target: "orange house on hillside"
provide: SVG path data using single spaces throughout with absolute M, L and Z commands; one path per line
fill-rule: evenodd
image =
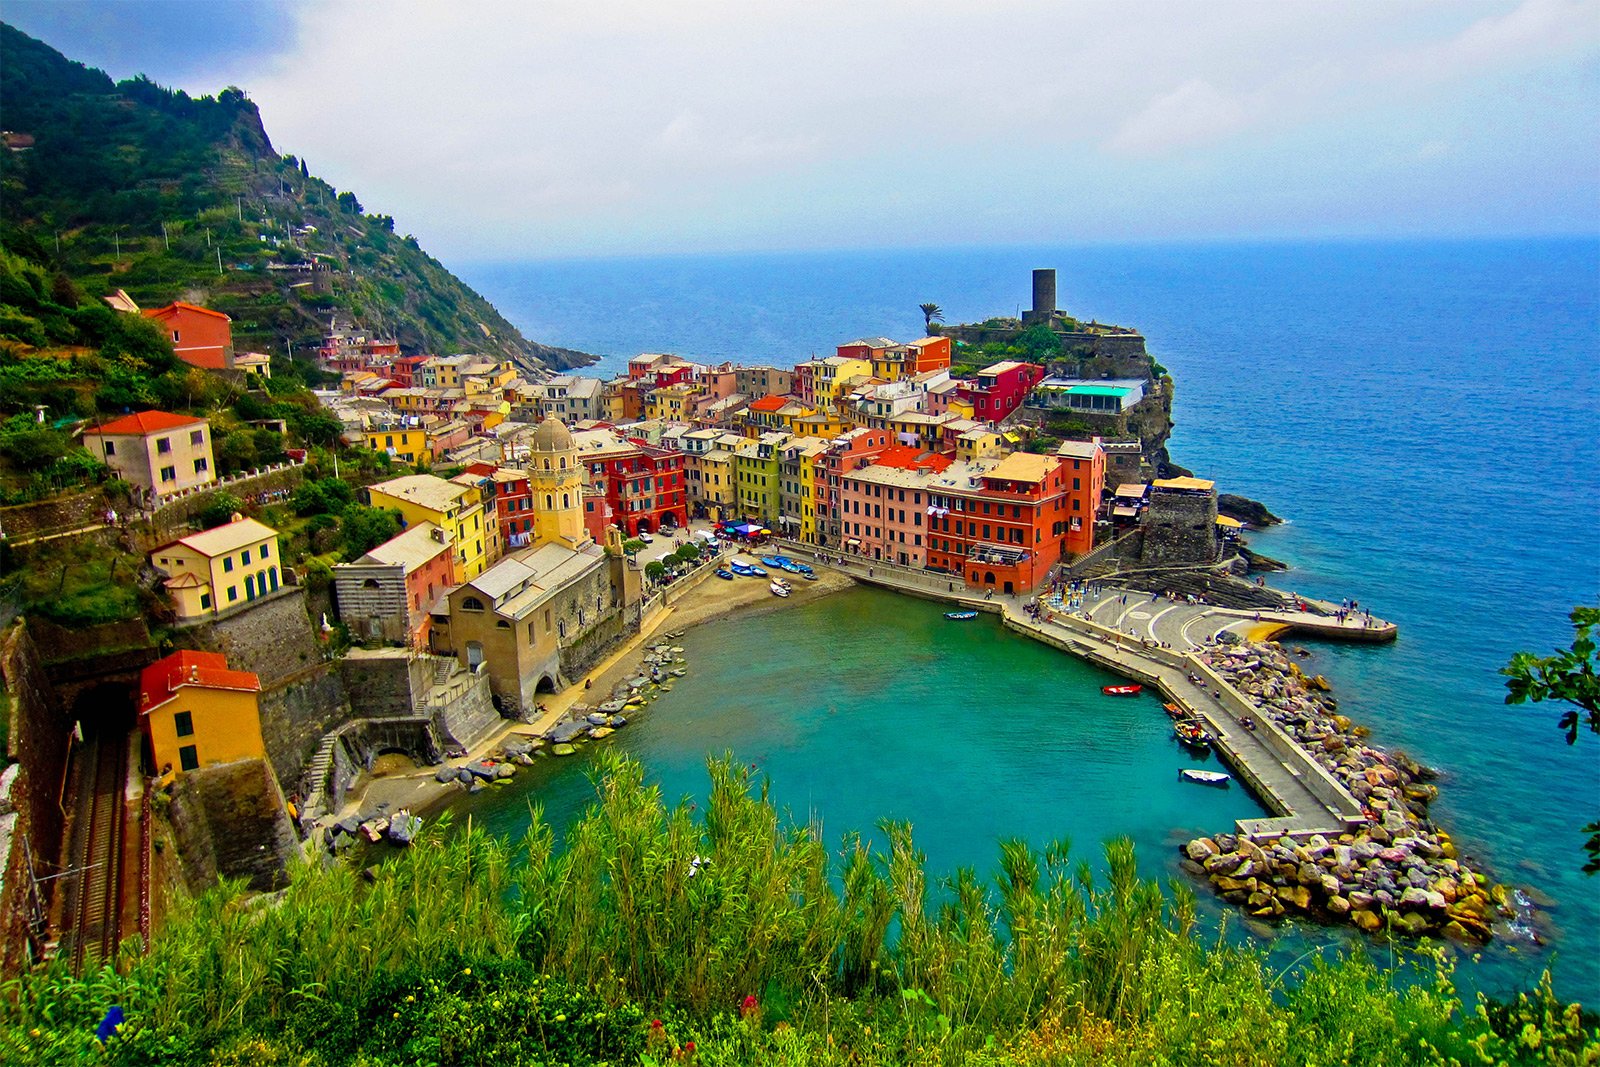
M 231 319 L 223 313 L 179 301 L 158 309 L 144 310 L 143 315 L 157 321 L 166 331 L 177 356 L 185 362 L 203 369 L 218 370 L 232 367 L 234 351 L 231 335 Z

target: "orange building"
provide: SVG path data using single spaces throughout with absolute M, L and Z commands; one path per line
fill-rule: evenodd
M 1097 440 L 1085 442 L 1077 441 L 1064 442 L 1056 452 L 1062 460 L 1067 493 L 1065 553 L 1076 556 L 1088 553 L 1094 546 L 1095 525 L 1104 492 L 1106 469 L 1106 452 Z
M 266 756 L 259 714 L 260 681 L 254 673 L 228 669 L 226 658 L 220 653 L 182 650 L 155 662 L 141 671 L 139 721 L 157 772 L 162 776 L 195 770 L 206 766 Z
M 961 577 L 967 586 L 1009 594 L 1032 592 L 1048 579 L 1052 568 L 1062 561 L 1072 520 L 1069 465 L 1062 457 L 1015 453 L 996 463 L 955 464 L 929 485 L 928 568 Z M 1085 521 L 1092 539 L 1093 514 Z
M 204 369 L 225 369 L 233 366 L 233 345 L 231 335 L 231 319 L 223 313 L 183 302 L 175 302 L 162 308 L 146 310 L 142 314 L 156 321 L 166 330 L 178 357 L 189 364 Z

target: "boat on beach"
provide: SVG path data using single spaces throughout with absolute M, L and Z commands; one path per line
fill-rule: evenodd
M 968 621 L 976 618 L 978 613 L 974 611 L 960 611 L 958 612 L 947 612 L 944 616 L 947 620 L 958 621 Z
M 1227 787 L 1231 779 L 1227 773 L 1200 769 L 1180 769 L 1179 774 L 1180 779 L 1200 784 L 1222 787 Z
M 791 594 L 788 587 L 775 581 L 769 584 L 769 588 L 772 593 L 779 597 L 787 597 Z
M 739 576 L 756 576 L 756 570 L 749 565 L 738 561 L 733 561 L 728 568 L 732 574 Z
M 719 568 L 714 572 L 716 577 L 727 580 L 731 580 L 735 577 L 734 573 L 724 568 Z
M 1142 692 L 1142 686 L 1137 684 L 1122 684 L 1120 685 L 1110 685 L 1102 687 L 1102 694 L 1110 696 L 1135 696 Z

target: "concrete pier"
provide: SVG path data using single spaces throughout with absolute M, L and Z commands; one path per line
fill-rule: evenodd
M 1318 636 L 1359 640 L 1393 640 L 1397 627 L 1382 620 L 1340 620 L 1313 612 L 1277 611 L 1257 613 L 1170 602 L 1110 587 L 1077 612 L 1055 611 L 1034 619 L 1025 611 L 1032 597 L 974 595 L 961 581 L 923 570 L 827 553 L 793 542 L 779 542 L 783 553 L 842 571 L 861 581 L 962 608 L 1001 615 L 1004 626 L 1152 688 L 1205 723 L 1221 758 L 1275 815 L 1237 822 L 1238 834 L 1256 839 L 1307 838 L 1314 834 L 1335 836 L 1367 823 L 1359 802 L 1325 768 L 1206 663 L 1201 655 L 1223 630 L 1237 632 L 1269 624 Z M 1240 716 L 1252 717 L 1254 730 L 1241 725 Z

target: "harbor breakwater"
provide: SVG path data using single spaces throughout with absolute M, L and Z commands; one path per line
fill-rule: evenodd
M 1368 933 L 1386 929 L 1411 935 L 1442 935 L 1467 944 L 1483 944 L 1493 936 L 1496 923 L 1516 918 L 1505 890 L 1458 855 L 1454 842 L 1428 820 L 1428 806 L 1438 795 L 1434 772 L 1398 752 L 1388 752 L 1367 743 L 1368 731 L 1337 712 L 1337 703 L 1320 678 L 1308 678 L 1282 648 L 1267 643 L 1217 648 L 1201 655 L 1231 686 L 1257 708 L 1261 716 L 1289 735 L 1361 802 L 1366 824 L 1337 835 L 1316 834 L 1303 841 L 1281 838 L 1260 843 L 1246 836 L 1223 834 L 1191 840 L 1184 847 L 1186 871 L 1207 881 L 1223 898 L 1258 917 L 1273 918 L 1293 911 L 1324 920 L 1347 921 Z

